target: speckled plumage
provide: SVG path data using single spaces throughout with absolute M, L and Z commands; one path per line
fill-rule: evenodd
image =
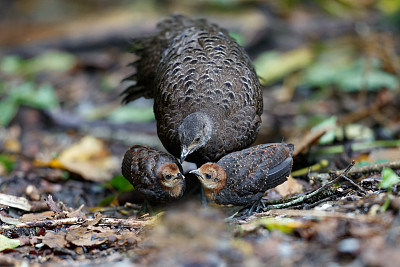
M 267 190 L 273 188 L 286 181 L 291 171 L 292 163 L 293 144 L 273 143 L 271 144 L 264 144 L 256 146 L 226 155 L 216 163 L 207 163 L 203 165 L 198 169 L 193 171 L 198 177 L 203 186 L 204 191 L 207 198 L 219 204 L 225 205 L 230 204 L 242 206 L 250 205 L 261 199 Z
M 181 197 L 185 189 L 185 179 L 182 174 L 183 172 L 182 167 L 175 157 L 167 153 L 148 147 L 140 145 L 134 145 L 125 153 L 121 169 L 123 176 L 134 186 L 135 190 L 139 191 L 148 201 L 156 203 L 165 203 Z
M 261 89 L 257 76 L 249 58 L 245 52 L 229 35 L 226 31 L 204 20 L 194 20 L 178 15 L 161 22 L 158 26 L 159 32 L 153 36 L 135 40 L 136 47 L 134 51 L 142 58 L 134 64 L 137 66 L 137 74 L 128 78 L 137 81 L 136 85 L 132 86 L 125 90 L 125 103 L 142 96 L 155 98 L 154 110 L 157 121 L 157 130 L 159 138 L 167 150 L 177 157 L 181 156 L 182 143 L 185 133 L 180 137 L 180 127 L 187 116 L 198 112 L 210 118 L 211 132 L 204 145 L 196 147 L 195 151 L 190 154 L 186 159 L 201 164 L 210 161 L 216 161 L 228 153 L 240 150 L 249 146 L 254 142 L 260 127 L 262 110 L 263 110 Z M 186 128 L 186 132 L 194 128 L 189 124 Z M 194 121 L 195 127 L 200 122 Z M 198 126 L 200 132 L 204 127 Z M 194 134 L 186 133 L 189 137 Z

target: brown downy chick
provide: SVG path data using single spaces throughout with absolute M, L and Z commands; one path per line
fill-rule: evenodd
M 229 154 L 220 159 L 217 163 L 207 163 L 203 165 L 198 169 L 190 172 L 196 174 L 202 184 L 206 197 L 210 200 L 218 204 L 225 205 L 231 204 L 239 206 L 248 206 L 260 200 L 268 189 L 274 188 L 286 181 L 291 171 L 292 163 L 293 144 L 273 143 L 271 144 L 263 144 Z
M 182 167 L 176 158 L 169 154 L 152 148 L 140 145 L 133 145 L 125 154 L 121 168 L 123 176 L 134 186 L 135 190 L 139 191 L 149 201 L 153 203 L 163 203 L 178 199 L 182 196 L 185 189 L 185 178 L 182 174 Z
M 157 133 L 162 143 L 167 150 L 182 161 L 186 159 L 200 165 L 209 161 L 215 162 L 226 154 L 243 149 L 251 145 L 254 141 L 260 128 L 261 118 L 263 108 L 261 87 L 257 75 L 247 54 L 226 31 L 213 24 L 201 19 L 197 20 L 178 15 L 165 19 L 157 26 L 158 32 L 152 36 L 134 39 L 133 44 L 133 51 L 141 58 L 132 64 L 137 67 L 137 73 L 125 79 L 135 82 L 123 92 L 124 96 L 123 102 L 129 102 L 142 96 L 155 99 L 154 104 L 154 110 L 157 123 Z

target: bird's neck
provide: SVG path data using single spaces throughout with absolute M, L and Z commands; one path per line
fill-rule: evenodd
M 164 190 L 168 192 L 168 193 L 171 197 L 176 198 L 180 197 L 182 192 L 183 186 L 183 184 L 181 183 L 178 184 L 172 187 L 168 187 L 164 185 L 161 185 Z
M 207 198 L 212 201 L 215 201 L 216 194 L 218 193 L 218 190 L 214 189 L 210 189 L 210 188 L 203 187 L 204 193 Z

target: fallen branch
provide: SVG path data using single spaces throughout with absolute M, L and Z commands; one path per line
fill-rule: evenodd
M 67 218 L 63 219 L 45 220 L 30 222 L 21 223 L 14 225 L 4 225 L 0 227 L 0 231 L 9 230 L 17 228 L 22 228 L 45 227 L 54 227 L 64 225 L 78 225 L 89 224 L 94 221 L 98 220 L 97 225 L 102 226 L 118 226 L 134 228 L 140 228 L 145 226 L 152 225 L 157 220 L 160 215 L 157 215 L 148 220 L 140 221 L 132 219 L 127 219 L 105 218 L 101 218 L 99 221 L 98 218 L 89 219 L 85 219 L 80 217 Z
M 391 220 L 386 217 L 382 217 L 382 215 L 374 215 L 376 216 L 365 214 L 347 213 L 339 212 L 335 212 L 319 210 L 302 210 L 286 209 L 284 210 L 271 210 L 261 213 L 259 213 L 255 216 L 259 217 L 272 216 L 283 216 L 291 218 L 294 217 L 308 217 L 329 218 L 344 219 L 360 221 L 361 222 L 372 222 L 381 223 L 388 226 L 391 224 Z
M 353 177 L 360 176 L 364 174 L 374 173 L 381 172 L 385 167 L 390 168 L 394 170 L 396 170 L 400 169 L 400 160 L 396 160 L 396 161 L 387 162 L 383 163 L 378 163 L 364 166 L 356 167 L 352 168 L 348 173 L 346 176 L 349 177 Z M 343 171 L 338 170 L 340 171 L 333 171 L 333 174 L 339 175 Z
M 267 204 L 265 208 L 263 208 L 264 211 L 274 209 L 280 209 L 288 207 L 305 202 L 306 201 L 319 194 L 327 189 L 341 178 L 349 179 L 346 176 L 349 172 L 351 168 L 355 165 L 355 161 L 352 161 L 350 165 L 335 178 L 321 187 L 317 189 L 310 193 L 297 197 L 293 199 L 293 198 L 284 203 L 268 205 Z M 264 205 L 266 204 L 265 202 Z

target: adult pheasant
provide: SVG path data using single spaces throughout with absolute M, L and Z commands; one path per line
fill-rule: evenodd
M 163 145 L 169 152 L 183 161 L 187 156 L 187 160 L 200 164 L 211 161 L 216 161 L 228 153 L 240 150 L 249 146 L 254 142 L 260 127 L 263 108 L 261 87 L 251 61 L 246 53 L 225 30 L 202 19 L 196 20 L 177 15 L 169 18 L 158 24 L 158 33 L 148 37 L 135 39 L 133 43 L 133 51 L 141 58 L 132 64 L 137 67 L 137 73 L 127 78 L 137 82 L 125 90 L 123 102 L 128 102 L 142 96 L 155 99 L 154 104 L 154 110 L 157 123 L 157 133 Z

